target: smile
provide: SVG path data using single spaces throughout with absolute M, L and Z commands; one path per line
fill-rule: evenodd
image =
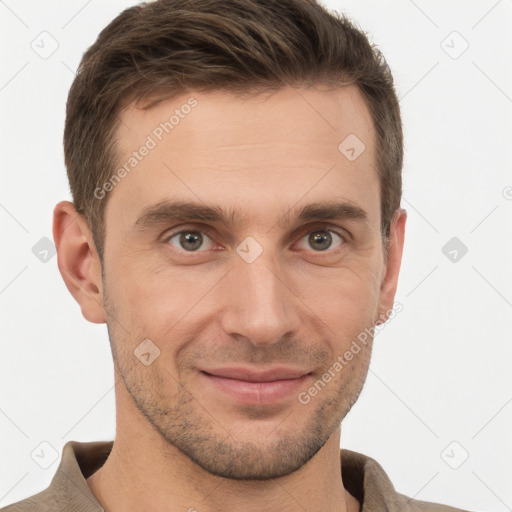
M 285 399 L 291 395 L 296 394 L 309 378 L 310 374 L 306 371 L 283 368 L 269 370 L 262 372 L 241 368 L 224 368 L 218 369 L 201 370 L 201 374 L 211 386 L 234 399 L 240 404 L 272 404 Z

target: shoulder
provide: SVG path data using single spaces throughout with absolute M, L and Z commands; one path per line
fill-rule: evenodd
M 363 504 L 362 512 L 369 512 L 385 510 L 389 512 L 470 512 L 470 511 L 436 503 L 417 500 L 397 492 L 391 481 L 381 465 L 374 459 L 366 455 L 346 449 L 341 449 L 341 459 L 342 479 L 347 490 Z
M 19 501 L 6 506 L 0 509 L 0 512 L 32 512 L 53 511 L 62 510 L 62 503 L 60 503 L 47 490 L 45 490 Z
M 29 497 L 0 509 L 0 512 L 72 512 L 99 512 L 104 511 L 88 486 L 86 478 L 104 463 L 112 447 L 113 441 L 102 441 L 88 442 L 68 441 L 63 448 L 61 460 L 57 469 L 48 487 L 42 491 Z
M 467 510 L 432 502 L 427 502 L 410 498 L 404 495 L 397 493 L 396 496 L 396 510 L 399 510 L 403 512 L 471 512 Z

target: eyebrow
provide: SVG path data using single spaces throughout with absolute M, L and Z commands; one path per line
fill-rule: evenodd
M 225 209 L 217 205 L 210 206 L 199 203 L 183 201 L 172 201 L 166 200 L 144 208 L 134 224 L 135 230 L 145 230 L 164 223 L 178 220 L 189 221 L 206 221 L 223 223 L 229 226 L 238 227 L 251 216 L 232 208 Z M 347 202 L 330 201 L 320 203 L 316 202 L 304 206 L 294 212 L 290 209 L 284 214 L 276 224 L 283 228 L 295 222 L 306 222 L 316 220 L 356 220 L 369 225 L 369 217 L 365 210 L 353 203 Z

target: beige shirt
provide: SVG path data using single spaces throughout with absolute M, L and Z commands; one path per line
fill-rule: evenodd
M 68 441 L 63 449 L 61 461 L 48 488 L 37 494 L 1 509 L 1 512 L 52 512 L 56 511 L 77 512 L 102 512 L 103 509 L 88 486 L 86 479 L 103 465 L 112 449 L 113 441 L 85 442 Z M 342 479 L 345 487 L 361 504 L 361 512 L 469 512 L 447 506 L 411 499 L 396 492 L 391 482 L 381 466 L 373 459 L 362 454 L 341 448 L 340 453 L 342 464 Z

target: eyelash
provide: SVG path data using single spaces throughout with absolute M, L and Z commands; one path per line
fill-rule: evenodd
M 333 232 L 342 239 L 343 243 L 341 246 L 336 249 L 328 249 L 324 251 L 313 251 L 320 255 L 325 254 L 331 255 L 341 251 L 348 242 L 348 237 L 345 231 L 336 226 L 335 230 L 332 225 L 323 225 L 309 227 L 305 230 L 300 232 L 300 241 L 307 235 L 316 232 L 326 231 L 327 232 Z M 163 239 L 164 243 L 169 244 L 170 240 L 178 235 L 189 232 L 198 232 L 207 235 L 211 240 L 212 238 L 210 235 L 211 230 L 203 228 L 191 227 L 187 229 L 179 229 L 181 230 L 168 235 Z M 192 255 L 195 254 L 199 254 L 205 252 L 200 250 L 196 251 L 186 251 L 183 249 L 174 248 L 178 251 Z

